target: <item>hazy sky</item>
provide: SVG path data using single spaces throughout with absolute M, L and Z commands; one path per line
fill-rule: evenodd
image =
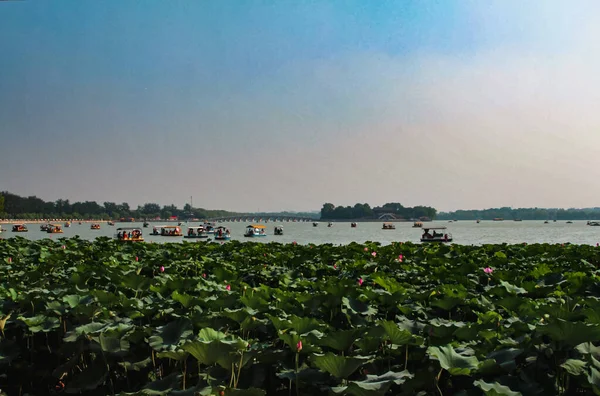
M 319 210 L 324 202 L 338 204 L 401 202 L 408 206 L 424 204 L 443 210 L 504 206 L 573 207 L 600 206 L 600 1 L 585 1 L 417 1 L 179 0 L 175 1 L 93 0 L 0 1 L 0 189 L 50 200 L 60 199 L 172 204 L 182 207 L 193 196 L 195 206 L 245 211 Z

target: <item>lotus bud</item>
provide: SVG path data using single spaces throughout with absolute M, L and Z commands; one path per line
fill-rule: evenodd
M 398 257 L 398 261 L 401 262 L 403 262 L 403 256 L 401 253 Z
M 361 278 L 359 278 L 357 282 L 360 287 L 363 283 L 363 279 Z
M 136 262 L 140 261 L 139 260 L 138 256 L 136 256 L 135 259 Z
M 62 245 L 62 249 L 66 249 L 66 246 L 64 245 Z
M 365 247 L 364 250 L 366 252 L 368 252 L 368 247 Z
M 485 267 L 483 271 L 487 274 L 491 274 L 493 273 L 493 269 L 490 267 Z
M 245 292 L 247 290 L 247 286 L 245 285 L 243 289 Z
M 226 290 L 229 291 L 231 290 L 231 286 L 229 284 L 226 286 Z
M 8 259 L 8 263 L 12 263 L 12 257 L 9 257 Z
M 292 243 L 294 246 L 298 244 L 296 243 L 298 242 L 294 241 Z
M 203 272 L 202 277 L 206 279 L 207 276 L 205 272 L 204 274 Z
M 160 266 L 160 271 L 162 274 L 165 270 L 165 267 L 164 266 Z
M 337 265 L 335 263 L 333 266 L 334 269 L 337 269 Z
M 375 256 L 376 258 L 377 254 L 376 252 L 372 252 L 371 254 L 374 258 Z
M 303 341 L 299 340 L 296 346 L 297 352 L 300 352 L 302 349 L 302 342 Z

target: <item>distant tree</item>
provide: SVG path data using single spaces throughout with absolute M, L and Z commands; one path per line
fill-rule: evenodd
M 4 196 L 0 194 L 0 213 L 4 213 Z

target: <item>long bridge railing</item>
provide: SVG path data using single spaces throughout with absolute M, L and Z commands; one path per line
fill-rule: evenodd
M 250 223 L 271 222 L 309 222 L 318 221 L 318 219 L 311 218 L 307 217 L 297 216 L 237 216 L 230 216 L 228 217 L 217 217 L 208 219 L 209 221 L 218 222 L 246 222 Z

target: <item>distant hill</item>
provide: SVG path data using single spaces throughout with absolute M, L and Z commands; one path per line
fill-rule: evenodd
M 571 208 L 567 209 L 555 208 L 519 208 L 504 207 L 500 208 L 492 208 L 481 210 L 459 210 L 452 212 L 441 212 L 437 215 L 437 219 L 442 220 L 474 220 L 478 219 L 485 220 L 491 220 L 495 218 L 502 218 L 506 220 L 513 220 L 517 219 L 524 220 L 596 220 L 600 219 L 600 208 L 596 207 L 592 208 Z

